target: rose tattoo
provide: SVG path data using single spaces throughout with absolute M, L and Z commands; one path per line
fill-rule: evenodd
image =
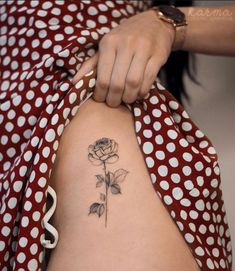
M 119 158 L 118 153 L 117 155 L 118 149 L 118 144 L 112 139 L 106 138 L 102 138 L 98 140 L 92 145 L 89 145 L 88 150 L 88 158 L 90 162 L 94 165 L 99 166 L 103 165 L 104 176 L 103 174 L 96 175 L 96 188 L 103 186 L 105 190 L 104 193 L 100 193 L 100 198 L 101 202 L 95 202 L 90 206 L 88 215 L 93 214 L 97 214 L 100 218 L 105 211 L 105 227 L 107 227 L 107 222 L 108 200 L 108 193 L 110 190 L 112 194 L 115 195 L 121 194 L 121 190 L 120 183 L 123 182 L 126 176 L 129 172 L 123 169 L 119 169 L 114 172 L 107 170 L 107 164 L 111 164 L 116 162 Z

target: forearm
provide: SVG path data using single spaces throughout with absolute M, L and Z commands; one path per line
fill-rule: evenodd
M 199 53 L 219 55 L 235 55 L 235 5 L 228 6 L 198 7 L 180 7 L 180 10 L 185 13 L 188 23 L 186 36 L 184 44 L 182 49 L 188 51 Z

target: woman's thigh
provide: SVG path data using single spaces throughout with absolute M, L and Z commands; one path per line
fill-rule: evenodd
M 104 103 L 98 103 L 89 98 L 80 108 L 78 113 L 66 128 L 62 136 L 55 165 L 51 174 L 50 184 L 56 191 L 58 199 L 56 211 L 54 215 L 53 222 L 59 232 L 59 243 L 52 253 L 47 270 L 52 271 L 68 270 L 91 271 L 114 271 L 118 270 L 125 271 L 130 270 L 134 271 L 179 270 L 199 270 L 197 265 L 188 247 L 154 189 L 144 160 L 135 135 L 134 124 L 131 112 L 123 105 L 118 108 L 110 108 Z M 93 149 L 90 145 L 102 138 L 114 139 L 112 147 L 101 152 Z M 99 147 L 104 146 L 101 141 Z

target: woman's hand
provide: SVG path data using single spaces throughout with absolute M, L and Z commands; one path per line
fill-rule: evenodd
M 98 102 L 106 102 L 110 107 L 118 107 L 122 101 L 126 103 L 133 103 L 135 100 L 143 98 L 148 92 L 160 69 L 166 62 L 171 51 L 175 33 L 173 27 L 157 18 L 156 13 L 152 10 L 148 10 L 131 17 L 125 20 L 118 26 L 103 36 L 99 43 L 99 49 L 96 54 L 83 63 L 78 72 L 73 79 L 74 84 L 82 78 L 83 76 L 97 65 L 97 77 L 95 89 L 93 97 Z

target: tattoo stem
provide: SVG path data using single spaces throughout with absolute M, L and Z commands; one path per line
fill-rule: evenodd
M 106 191 L 104 192 L 106 192 L 105 197 L 105 227 L 107 227 L 107 206 L 108 192 L 108 185 L 106 181 L 105 184 Z M 106 170 L 106 166 L 104 161 L 104 167 L 105 177 L 105 181 L 107 176 Z

